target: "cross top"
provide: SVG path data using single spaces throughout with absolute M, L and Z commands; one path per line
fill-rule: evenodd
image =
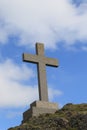
M 58 67 L 58 63 L 57 59 L 49 58 L 44 56 L 44 44 L 38 43 L 36 43 L 36 55 L 26 54 L 24 52 L 23 57 L 23 61 L 37 64 L 38 77 L 38 81 L 39 93 L 39 100 L 44 101 L 48 101 L 48 91 L 47 87 L 46 72 L 46 65 L 49 66 Z

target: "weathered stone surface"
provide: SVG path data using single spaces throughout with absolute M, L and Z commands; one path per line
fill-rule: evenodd
M 37 64 L 38 77 L 38 81 L 39 93 L 39 100 L 44 101 L 48 101 L 48 91 L 47 87 L 46 72 L 46 65 L 51 66 L 57 67 L 58 66 L 58 62 L 57 59 L 49 58 L 44 56 L 44 44 L 38 43 L 36 43 L 36 55 L 27 54 L 23 54 L 23 61 L 24 61 Z
M 48 91 L 47 87 L 46 74 L 46 65 L 51 66 L 57 67 L 58 66 L 58 62 L 57 59 L 56 59 L 45 57 L 44 52 L 44 44 L 38 43 L 36 43 L 36 55 L 27 54 L 23 54 L 23 61 L 34 63 L 38 64 L 37 65 L 38 74 L 38 78 L 39 94 L 39 100 L 41 101 L 36 101 L 30 105 L 30 109 L 23 113 L 23 122 L 24 122 L 34 116 L 39 116 L 40 114 L 51 113 L 55 113 L 55 112 L 58 108 L 57 104 L 48 102 Z
M 51 113 L 55 113 L 58 109 L 58 105 L 56 103 L 52 103 L 43 101 L 36 101 L 31 104 L 30 105 L 30 109 L 24 112 L 23 115 L 23 122 L 22 120 L 23 123 L 27 121 L 25 120 L 28 120 L 32 117 L 36 116 L 36 117 L 40 115 L 41 114 Z
M 31 104 L 30 105 L 31 107 L 35 107 L 44 108 L 52 109 L 50 108 L 58 110 L 58 104 L 56 103 L 47 102 L 43 101 L 35 101 Z

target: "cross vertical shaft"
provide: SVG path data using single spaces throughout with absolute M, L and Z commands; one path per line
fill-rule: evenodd
M 44 101 L 48 101 L 48 91 L 47 86 L 46 73 L 46 67 L 44 63 L 44 60 L 43 62 L 39 62 L 39 64 L 37 64 L 38 75 L 38 79 L 39 91 L 39 99 Z M 36 54 L 41 56 L 44 57 L 44 45 L 42 44 L 36 44 Z

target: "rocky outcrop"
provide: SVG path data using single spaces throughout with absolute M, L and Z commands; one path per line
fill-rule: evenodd
M 41 115 L 38 117 L 32 117 L 32 118 L 28 120 L 24 123 L 19 126 L 13 128 L 7 129 L 10 130 L 87 130 L 87 104 L 81 104 L 75 105 L 70 103 L 68 104 L 67 104 L 61 109 L 55 112 L 57 113 L 53 114 L 45 114 Z

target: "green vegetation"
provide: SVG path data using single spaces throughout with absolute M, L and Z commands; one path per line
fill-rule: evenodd
M 33 117 L 26 122 L 17 127 L 8 129 L 11 130 L 87 130 L 87 104 L 82 104 L 74 105 L 70 103 L 68 104 L 66 104 L 63 108 L 59 110 L 54 114 L 45 114 L 41 115 L 38 117 Z

